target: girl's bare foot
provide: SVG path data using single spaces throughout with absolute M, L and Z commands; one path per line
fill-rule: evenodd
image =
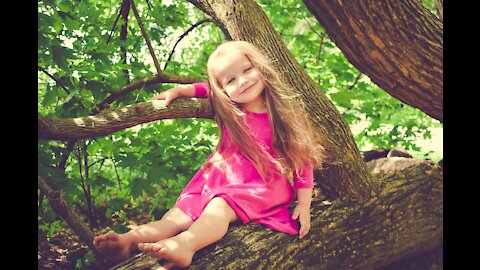
M 154 243 L 139 243 L 138 248 L 142 251 L 153 257 L 158 258 L 162 258 L 167 260 L 177 266 L 182 268 L 187 267 L 191 264 L 193 256 L 195 252 L 189 243 L 179 235 Z M 166 267 L 172 264 L 166 264 L 165 268 L 170 269 Z
M 96 249 L 112 262 L 117 263 L 125 260 L 129 258 L 132 250 L 132 243 L 123 235 L 118 234 L 114 231 L 110 231 L 105 234 L 95 237 L 93 243 Z

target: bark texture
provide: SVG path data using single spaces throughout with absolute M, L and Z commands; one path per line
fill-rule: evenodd
M 377 183 L 371 180 L 365 166 L 350 129 L 334 105 L 302 68 L 290 52 L 277 33 L 266 15 L 258 4 L 252 0 L 223 0 L 219 1 L 203 0 L 188 0 L 193 4 L 221 23 L 230 34 L 233 40 L 245 40 L 254 44 L 272 59 L 275 66 L 290 87 L 296 92 L 300 94 L 306 106 L 308 116 L 312 121 L 327 151 L 328 159 L 319 175 L 323 181 L 318 181 L 323 192 L 335 197 L 339 197 L 345 200 L 355 200 L 362 201 L 367 200 L 374 195 L 378 188 Z
M 368 163 L 369 170 L 383 183 L 380 194 L 363 204 L 347 204 L 338 200 L 332 203 L 318 198 L 312 204 L 312 226 L 307 237 L 301 240 L 296 237 L 274 231 L 258 224 L 252 223 L 245 225 L 232 225 L 223 239 L 201 250 L 195 254 L 192 265 L 187 269 L 376 269 L 388 266 L 392 267 L 399 263 L 405 264 L 405 258 L 414 258 L 426 252 L 431 255 L 431 264 L 438 264 L 439 251 L 443 244 L 443 174 L 439 167 L 431 162 L 399 157 L 377 159 Z M 156 269 L 165 261 L 153 259 L 141 253 L 112 269 Z
M 420 1 L 412 0 L 400 0 L 386 1 L 364 0 L 357 1 L 341 0 L 337 1 L 317 0 L 302 0 L 335 43 L 342 51 L 351 64 L 370 77 L 373 82 L 397 99 L 418 109 L 443 123 L 443 21 L 427 10 Z
M 108 135 L 117 131 L 122 130 L 140 124 L 162 119 L 183 118 L 213 118 L 213 112 L 207 99 L 184 99 L 180 98 L 166 107 L 163 100 L 154 100 L 135 104 L 120 108 L 105 110 L 98 114 L 85 117 L 58 119 L 51 119 L 38 114 L 38 139 L 57 140 L 91 138 Z
M 70 227 L 79 237 L 81 241 L 88 245 L 91 249 L 95 250 L 92 242 L 94 237 L 93 231 L 87 226 L 75 212 L 71 210 L 71 208 L 63 198 L 63 196 L 61 192 L 53 190 L 42 177 L 38 176 L 38 186 L 42 191 L 49 199 L 49 204 L 60 217 L 67 222 Z

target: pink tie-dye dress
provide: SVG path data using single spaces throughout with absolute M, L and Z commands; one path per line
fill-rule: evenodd
M 198 218 L 210 200 L 215 197 L 222 197 L 235 212 L 243 224 L 254 222 L 262 224 L 272 229 L 290 234 L 298 234 L 298 222 L 292 218 L 288 207 L 295 198 L 295 188 L 312 188 L 314 184 L 313 177 L 313 169 L 310 165 L 306 165 L 299 175 L 293 175 L 293 186 L 286 176 L 275 174 L 275 178 L 268 182 L 262 180 L 254 165 L 241 154 L 231 138 L 227 129 L 223 126 L 224 136 L 217 154 L 222 155 L 224 161 L 216 161 L 208 168 L 201 168 L 193 177 L 181 193 L 175 205 L 186 213 L 194 220 Z M 245 110 L 246 116 L 246 123 L 259 143 L 263 144 L 269 153 L 273 154 L 271 130 L 268 113 L 256 113 Z M 195 89 L 196 97 L 205 97 L 208 90 L 206 83 L 195 83 Z M 209 156 L 209 160 L 214 156 L 215 152 Z M 231 149 L 227 152 L 223 152 L 222 149 Z

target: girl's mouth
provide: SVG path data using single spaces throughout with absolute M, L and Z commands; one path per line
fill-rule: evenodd
M 253 87 L 256 83 L 253 84 L 241 92 L 241 94 L 245 93 L 246 92 Z

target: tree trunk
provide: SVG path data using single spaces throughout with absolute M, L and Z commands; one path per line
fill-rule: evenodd
M 332 1 L 320 0 L 303 0 L 305 4 L 349 61 L 362 72 L 369 76 L 371 80 L 395 98 L 418 109 L 443 123 L 443 22 L 423 7 L 420 1 L 412 0 L 377 1 L 371 0 L 350 1 L 346 0 Z
M 438 257 L 443 244 L 443 172 L 432 162 L 409 158 L 395 157 L 378 159 L 367 163 L 374 176 L 382 182 L 381 193 L 364 204 L 346 204 L 338 200 L 332 203 L 316 198 L 312 204 L 312 218 L 310 233 L 302 241 L 295 236 L 277 232 L 255 223 L 244 225 L 232 225 L 223 239 L 201 250 L 194 255 L 193 262 L 188 269 L 374 269 L 401 263 L 405 264 L 405 258 L 413 258 L 421 254 L 433 254 L 429 260 L 434 264 L 439 262 Z M 138 269 L 141 264 L 142 269 L 154 269 L 163 263 L 141 253 L 112 269 Z
M 218 1 L 204 0 L 188 0 L 193 4 L 218 21 L 227 29 L 233 40 L 245 40 L 254 44 L 274 60 L 274 64 L 290 87 L 300 94 L 307 107 L 308 113 L 327 151 L 328 161 L 324 164 L 325 169 L 321 171 L 321 181 L 317 181 L 323 192 L 333 197 L 339 197 L 345 200 L 356 200 L 361 201 L 368 200 L 378 188 L 377 183 L 371 180 L 365 166 L 350 129 L 335 106 L 308 75 L 291 54 L 276 32 L 268 18 L 259 5 L 254 0 L 241 0 L 237 1 L 227 0 Z

